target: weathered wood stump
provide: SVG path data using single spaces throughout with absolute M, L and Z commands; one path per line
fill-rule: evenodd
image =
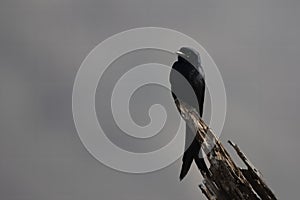
M 182 101 L 176 101 L 176 105 L 181 115 L 191 129 L 195 131 L 197 140 L 202 144 L 202 148 L 206 154 L 211 167 L 209 168 L 210 174 L 201 173 L 204 178 L 203 182 L 199 187 L 208 200 L 214 200 L 273 200 L 277 199 L 271 190 L 263 180 L 260 173 L 251 163 L 237 145 L 230 141 L 228 141 L 229 143 L 234 149 L 247 167 L 245 170 L 237 166 L 222 144 L 207 125 L 203 121 L 196 110 Z

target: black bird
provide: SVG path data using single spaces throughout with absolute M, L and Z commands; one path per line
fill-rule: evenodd
M 178 60 L 173 64 L 172 69 L 170 75 L 170 80 L 173 100 L 175 101 L 178 99 L 182 100 L 194 108 L 198 111 L 201 117 L 203 113 L 203 107 L 205 91 L 205 79 L 204 72 L 202 67 L 199 53 L 195 50 L 191 48 L 187 47 L 183 47 L 178 51 L 176 52 L 178 56 Z M 181 170 L 180 175 L 180 181 L 184 178 L 188 172 L 193 161 L 194 160 L 199 170 L 204 171 L 208 176 L 209 172 L 204 160 L 201 149 L 201 144 L 196 140 L 195 135 L 191 129 L 186 125 L 186 129 L 185 150 L 182 161 L 183 161 Z M 186 82 L 182 81 L 183 80 L 178 77 L 178 73 L 174 72 L 174 70 L 180 73 L 188 82 L 193 91 L 192 93 L 186 89 Z

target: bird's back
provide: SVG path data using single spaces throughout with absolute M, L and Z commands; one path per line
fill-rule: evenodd
M 201 69 L 196 68 L 191 64 L 188 62 L 183 60 L 179 60 L 174 63 L 172 67 L 172 70 L 170 74 L 170 80 L 172 92 L 176 95 L 176 97 L 182 100 L 193 107 L 198 110 L 199 113 L 202 117 L 204 99 L 205 87 L 205 81 L 204 77 L 200 72 Z M 174 72 L 175 69 L 179 73 Z M 183 79 L 185 78 L 186 80 Z

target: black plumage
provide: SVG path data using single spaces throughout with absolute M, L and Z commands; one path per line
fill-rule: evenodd
M 200 56 L 198 52 L 191 48 L 183 47 L 177 52 L 178 56 L 178 60 L 173 64 L 172 69 L 170 75 L 170 80 L 173 99 L 176 100 L 178 98 L 191 106 L 197 110 L 202 118 L 205 90 L 205 78 L 203 70 L 201 64 Z M 199 156 L 201 145 L 195 138 L 195 134 L 186 124 L 186 129 L 185 150 L 182 161 L 183 161 L 181 170 L 180 175 L 180 181 L 185 177 L 189 170 L 193 160 L 194 160 L 199 170 L 201 170 L 208 174 L 208 170 L 204 160 L 203 156 Z M 191 86 L 192 90 L 187 88 L 187 83 Z M 187 82 L 183 80 L 183 76 L 187 81 Z M 173 71 L 176 70 L 179 74 Z

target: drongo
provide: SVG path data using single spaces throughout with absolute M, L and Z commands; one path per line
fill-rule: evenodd
M 195 50 L 191 48 L 187 47 L 183 47 L 178 51 L 176 52 L 178 60 L 173 64 L 169 79 L 171 84 L 172 96 L 175 101 L 179 100 L 183 101 L 198 111 L 200 116 L 202 117 L 205 91 L 205 77 L 203 69 L 201 65 L 201 61 L 199 53 Z M 209 174 L 208 169 L 204 160 L 201 149 L 201 145 L 195 137 L 195 133 L 186 125 L 185 151 L 183 155 L 182 161 L 182 165 L 180 175 L 180 181 L 185 177 L 189 170 L 194 160 L 199 170 Z M 192 93 L 185 88 L 186 80 L 192 89 Z M 175 73 L 174 70 L 179 71 L 179 75 L 185 78 L 185 83 L 178 77 L 178 73 Z

